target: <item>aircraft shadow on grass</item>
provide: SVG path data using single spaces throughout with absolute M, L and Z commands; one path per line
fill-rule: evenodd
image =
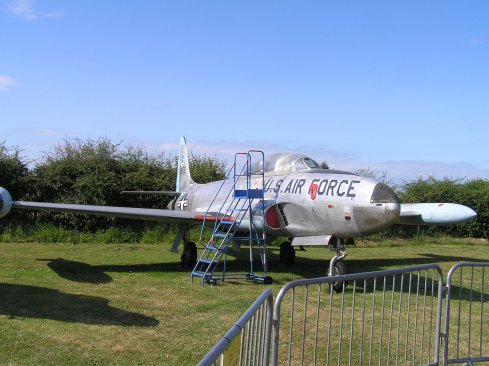
M 190 269 L 182 269 L 180 263 L 137 264 L 127 265 L 91 265 L 86 263 L 68 260 L 61 258 L 54 259 L 38 259 L 48 262 L 47 266 L 61 277 L 71 281 L 96 284 L 110 283 L 113 279 L 105 272 L 125 272 L 129 273 L 156 272 L 190 272 Z M 478 258 L 441 255 L 434 255 L 423 253 L 419 257 L 405 258 L 348 259 L 346 261 L 349 273 L 354 273 L 378 271 L 388 268 L 401 268 L 434 263 L 467 261 L 472 262 L 482 261 Z M 295 265 L 287 265 L 280 262 L 278 250 L 272 249 L 269 253 L 269 269 L 278 272 L 291 273 L 290 277 L 285 277 L 280 281 L 274 282 L 278 284 L 284 284 L 299 277 L 306 278 L 322 277 L 326 276 L 329 260 L 326 254 L 324 259 L 316 259 L 304 257 L 297 257 Z M 228 267 L 230 271 L 245 272 L 249 269 L 248 254 L 247 250 L 243 250 L 238 253 L 234 252 L 235 257 L 230 257 Z M 473 293 L 472 296 L 480 295 L 480 293 Z M 404 290 L 409 288 L 405 285 Z M 466 294 L 467 290 L 462 292 Z
M 0 283 L 0 314 L 12 317 L 21 317 L 47 319 L 69 322 L 86 324 L 153 327 L 158 325 L 159 321 L 151 317 L 115 308 L 108 305 L 108 300 L 104 298 L 91 296 L 64 293 L 54 289 L 24 285 Z
M 366 259 L 352 259 L 347 257 L 344 261 L 348 269 L 348 273 L 353 273 L 370 272 L 384 270 L 390 268 L 401 268 L 435 263 L 450 262 L 458 262 L 467 261 L 480 262 L 481 258 L 476 258 L 455 256 L 443 255 L 421 254 L 417 257 L 395 258 L 368 258 L 368 251 L 365 251 Z M 269 268 L 277 272 L 286 272 L 306 278 L 322 277 L 326 276 L 330 259 L 334 254 L 324 251 L 324 259 L 309 258 L 300 256 L 296 256 L 296 261 L 294 265 L 281 264 L 279 257 L 278 250 L 272 250 L 269 256 Z M 242 262 L 246 260 L 243 256 Z
M 105 272 L 125 272 L 129 273 L 158 272 L 175 272 L 182 271 L 180 263 L 156 263 L 152 264 L 104 265 L 91 265 L 86 263 L 59 258 L 54 259 L 37 259 L 40 261 L 46 261 L 48 267 L 54 271 L 60 277 L 70 281 L 86 283 L 99 284 L 110 283 L 113 278 Z

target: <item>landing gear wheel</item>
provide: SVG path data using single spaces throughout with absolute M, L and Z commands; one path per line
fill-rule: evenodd
M 295 261 L 295 250 L 292 246 L 291 242 L 287 241 L 288 242 L 283 242 L 280 246 L 280 259 L 283 264 L 293 264 Z
M 332 274 L 334 276 L 347 274 L 347 269 L 345 263 L 342 261 L 336 261 L 334 267 Z M 332 285 L 334 291 L 338 293 L 342 292 L 343 288 L 343 281 L 338 281 L 331 284 L 331 287 Z M 344 284 L 345 289 L 349 282 L 345 281 Z M 329 269 L 328 272 L 329 274 Z
M 188 243 L 184 243 L 183 251 L 181 255 L 181 264 L 183 268 L 192 268 L 195 266 L 197 258 L 197 251 L 196 244 L 193 242 L 186 242 Z
M 267 275 L 264 279 L 264 284 L 272 284 L 273 282 L 273 281 L 272 277 L 268 276 Z

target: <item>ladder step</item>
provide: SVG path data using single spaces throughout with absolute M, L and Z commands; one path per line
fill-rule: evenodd
M 249 189 L 248 192 L 248 197 L 254 199 L 259 198 L 257 199 L 261 199 L 264 198 L 264 194 L 263 189 Z
M 229 235 L 226 233 L 214 233 L 211 235 L 215 238 L 224 238 Z
M 263 189 L 248 189 L 244 190 L 236 190 L 234 191 L 234 195 L 235 199 L 245 198 L 249 198 L 253 199 L 258 198 L 264 198 L 264 193 Z
M 226 225 L 232 225 L 236 222 L 232 221 L 229 221 L 223 220 L 219 222 L 219 224 Z
M 200 277 L 207 281 L 214 281 L 221 280 L 222 282 L 222 276 L 215 275 L 207 273 L 200 271 L 192 271 L 191 276 L 194 277 Z
M 233 236 L 232 239 L 235 240 L 245 240 L 247 241 L 251 238 L 248 236 Z M 255 239 L 252 240 L 256 241 Z
M 234 192 L 234 196 L 236 199 L 241 198 L 248 198 L 248 190 L 235 190 Z
M 191 275 L 193 276 L 191 277 L 204 277 L 206 275 L 205 272 L 199 271 L 192 271 Z
M 215 251 L 220 251 L 224 253 L 226 253 L 227 249 L 225 248 L 219 248 L 215 246 L 211 246 L 213 245 L 209 246 L 206 246 L 205 248 L 206 250 Z
M 198 263 L 202 263 L 209 264 L 213 263 L 213 261 L 208 259 L 199 259 Z
M 200 239 L 200 243 L 203 248 L 203 253 L 199 258 L 190 276 L 202 278 L 202 284 L 207 283 L 215 284 L 219 281 L 224 281 L 226 277 L 227 265 L 227 256 L 230 240 L 237 240 L 252 247 L 257 246 L 260 251 L 259 255 L 266 275 L 266 254 L 261 246 L 265 241 L 261 238 L 261 234 L 252 209 L 258 201 L 264 199 L 265 175 L 263 169 L 257 172 L 253 171 L 255 153 L 260 154 L 258 158 L 261 166 L 265 165 L 263 152 L 256 150 L 250 150 L 246 153 L 235 153 L 234 165 L 227 173 L 225 181 L 229 179 L 232 184 L 227 192 L 227 197 L 216 214 L 205 214 L 200 236 L 203 236 L 205 224 L 215 224 L 211 236 L 206 235 L 208 240 Z M 253 279 L 266 283 L 270 282 L 268 276 L 256 276 L 253 272 L 253 260 L 251 259 L 250 272 L 234 276 L 229 278 L 240 278 Z M 249 235 L 239 231 L 244 220 L 249 223 Z M 212 203 L 207 212 L 215 212 Z M 264 220 L 264 212 L 261 213 L 260 220 Z M 207 216 L 212 222 L 205 222 Z M 249 218 L 245 218 L 249 212 Z

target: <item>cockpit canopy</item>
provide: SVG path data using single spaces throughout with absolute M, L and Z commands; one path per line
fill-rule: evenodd
M 266 156 L 264 171 L 266 173 L 284 173 L 298 171 L 309 171 L 313 169 L 324 169 L 316 161 L 302 154 L 297 154 L 279 153 Z M 260 173 L 263 169 L 261 161 L 255 161 L 252 166 L 252 173 Z

